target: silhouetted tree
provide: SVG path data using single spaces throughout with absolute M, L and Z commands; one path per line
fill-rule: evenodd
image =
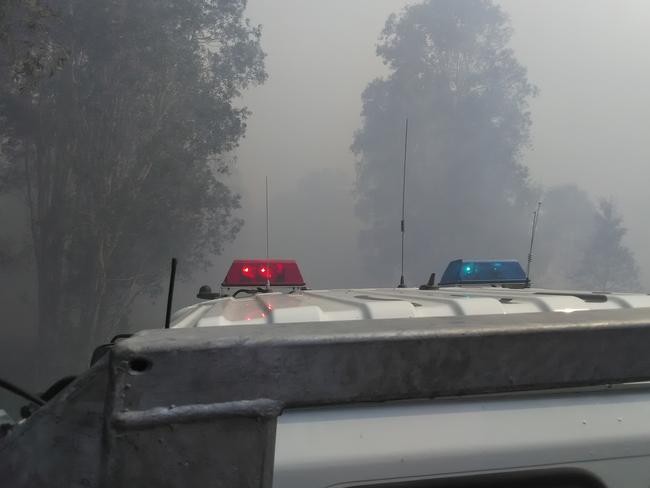
M 234 105 L 243 88 L 265 80 L 259 28 L 250 25 L 244 14 L 246 0 L 61 0 L 54 3 L 57 21 L 49 31 L 51 42 L 66 47 L 67 61 L 41 83 L 17 86 L 16 79 L 4 79 L 0 88 L 1 144 L 7 161 L 2 170 L 4 189 L 22 189 L 28 205 L 38 287 L 40 359 L 45 369 L 57 364 L 56 371 L 77 364 L 94 344 L 106 339 L 123 326 L 133 300 L 144 293 L 157 294 L 172 255 L 180 257 L 184 272 L 207 263 L 210 255 L 221 251 L 223 244 L 234 237 L 242 223 L 231 214 L 238 205 L 238 196 L 230 192 L 222 178 L 230 166 L 226 155 L 235 148 L 244 133 L 247 110 Z M 64 348 L 73 359 L 65 363 Z
M 629 249 L 623 244 L 622 240 L 626 232 L 622 219 L 611 200 L 601 200 L 594 218 L 593 233 L 584 251 L 584 256 L 576 273 L 576 278 L 581 285 L 590 289 L 608 291 L 638 291 L 640 287 L 638 269 L 633 255 Z
M 361 244 L 367 262 L 379 277 L 396 282 L 398 275 L 402 156 L 404 119 L 409 118 L 409 166 L 407 174 L 407 268 L 419 272 L 411 280 L 425 280 L 432 269 L 440 269 L 453 257 L 525 257 L 529 217 L 535 198 L 529 187 L 527 170 L 520 162 L 522 149 L 528 144 L 530 123 L 529 100 L 537 92 L 508 46 L 512 31 L 506 14 L 490 0 L 428 0 L 405 8 L 400 14 L 389 16 L 376 51 L 390 70 L 388 77 L 372 81 L 363 92 L 363 126 L 355 135 L 352 148 L 357 157 L 357 210 L 368 226 L 362 236 Z

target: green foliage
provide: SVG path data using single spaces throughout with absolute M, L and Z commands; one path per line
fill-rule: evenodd
M 8 161 L 3 170 L 4 188 L 24 190 L 29 207 L 38 281 L 41 338 L 52 343 L 57 354 L 61 344 L 77 340 L 84 351 L 122 327 L 134 300 L 143 293 L 157 294 L 168 267 L 169 256 L 179 256 L 183 272 L 206 264 L 237 232 L 242 222 L 232 215 L 239 201 L 222 180 L 230 165 L 226 155 L 236 148 L 245 131 L 248 112 L 234 104 L 245 87 L 265 80 L 259 27 L 251 26 L 243 15 L 246 0 L 59 0 L 54 11 L 58 21 L 49 28 L 51 43 L 66 47 L 67 59 L 49 78 L 17 88 L 16 79 L 6 80 L 0 91 L 3 151 Z
M 358 213 L 369 225 L 361 240 L 368 265 L 383 278 L 395 281 L 398 271 L 385 263 L 399 263 L 399 228 L 401 197 L 401 157 L 404 120 L 409 119 L 409 165 L 407 177 L 407 263 L 422 269 L 423 263 L 430 263 L 430 269 L 441 269 L 453 257 L 523 257 L 529 228 L 529 217 L 535 202 L 534 191 L 529 187 L 527 169 L 520 163 L 521 153 L 529 142 L 530 116 L 528 102 L 537 92 L 508 46 L 512 31 L 507 16 L 490 0 L 427 0 L 389 17 L 376 50 L 390 70 L 388 77 L 372 81 L 363 92 L 363 127 L 356 133 L 352 147 L 358 159 L 357 170 Z M 426 270 L 413 279 L 426 280 Z
M 593 231 L 589 243 L 585 248 L 584 255 L 576 275 L 578 282 L 585 288 L 604 291 L 638 291 L 640 287 L 638 271 L 633 254 L 622 242 L 626 230 L 623 225 L 623 221 L 614 204 L 611 200 L 601 200 L 595 213 Z

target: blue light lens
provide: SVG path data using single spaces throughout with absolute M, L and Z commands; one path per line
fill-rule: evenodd
M 459 284 L 463 283 L 470 284 L 474 283 L 478 284 L 483 283 L 506 283 L 525 282 L 526 278 L 523 269 L 519 263 L 513 260 L 495 261 L 471 261 L 457 260 L 450 263 L 441 280 L 440 284 Z

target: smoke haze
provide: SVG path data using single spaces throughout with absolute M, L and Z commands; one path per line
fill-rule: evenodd
M 265 85 L 246 92 L 244 102 L 254 113 L 238 153 L 237 178 L 243 196 L 241 214 L 246 223 L 233 246 L 229 247 L 209 278 L 218 283 L 232 257 L 264 253 L 264 173 L 271 178 L 271 253 L 280 257 L 299 257 L 306 279 L 315 286 L 375 285 L 362 267 L 363 251 L 347 229 L 359 229 L 363 225 L 354 212 L 354 155 L 349 151 L 353 132 L 361 126 L 361 93 L 370 80 L 388 74 L 375 52 L 376 42 L 388 16 L 415 2 L 397 1 L 264 2 L 252 0 L 248 11 L 253 23 L 262 23 L 269 78 Z M 521 162 L 530 169 L 532 181 L 547 188 L 574 183 L 592 200 L 611 196 L 618 205 L 628 229 L 627 242 L 642 270 L 642 286 L 649 289 L 650 237 L 644 215 L 648 199 L 645 187 L 649 172 L 650 146 L 645 143 L 645 117 L 650 107 L 650 69 L 644 61 L 650 54 L 646 26 L 650 20 L 650 6 L 642 1 L 605 1 L 573 0 L 564 2 L 505 1 L 497 2 L 510 17 L 514 32 L 511 44 L 519 61 L 528 71 L 529 80 L 539 88 L 539 95 L 531 101 L 531 144 Z M 332 215 L 328 210 L 346 208 L 335 217 L 341 236 L 330 264 L 317 273 L 312 261 L 321 259 L 319 243 L 331 239 L 332 226 L 327 235 L 300 230 Z M 340 183 L 321 196 L 322 201 L 300 201 L 295 190 L 301 179 L 326 167 L 337 173 Z M 294 203 L 306 220 L 286 220 L 276 201 L 282 194 L 294 194 Z M 541 217 L 538 238 L 540 253 L 553 234 Z M 394 140 L 398 156 L 404 134 L 399 131 Z M 395 239 L 399 238 L 399 222 L 395 222 Z M 546 200 L 543 212 L 555 206 Z M 577 203 L 576 214 L 586 218 Z M 428 270 L 415 278 L 425 280 Z M 585 222 L 585 236 L 591 223 Z
M 270 257 L 297 259 L 308 285 L 313 288 L 395 286 L 399 278 L 399 219 L 386 225 L 394 231 L 379 243 L 388 250 L 380 259 L 369 259 L 369 249 L 360 236 L 369 226 L 360 216 L 356 184 L 358 159 L 351 150 L 355 132 L 363 128 L 362 94 L 372 80 L 389 77 L 390 71 L 376 54 L 377 42 L 389 16 L 420 2 L 399 0 L 330 0 L 322 3 L 299 0 L 250 0 L 244 14 L 262 27 L 260 45 L 266 54 L 265 67 L 268 78 L 262 85 L 248 87 L 236 101 L 250 110 L 245 136 L 228 156 L 237 160 L 225 182 L 242 200 L 234 215 L 245 222 L 233 242 L 225 242 L 222 254 L 213 257 L 213 266 L 178 282 L 174 308 L 194 303 L 199 285 L 208 284 L 217 289 L 232 259 L 265 255 L 265 175 L 270 179 Z M 520 161 L 530 172 L 530 189 L 535 198 L 508 229 L 516 229 L 517 239 L 504 244 L 502 257 L 525 260 L 531 217 L 538 196 L 544 201 L 537 238 L 538 252 L 532 273 L 541 285 L 563 287 L 577 286 L 573 274 L 582 267 L 583 249 L 591 243 L 600 198 L 612 199 L 627 231 L 622 242 L 634 253 L 644 291 L 650 288 L 650 233 L 646 221 L 650 155 L 646 118 L 650 110 L 650 44 L 646 27 L 650 24 L 650 4 L 642 0 L 557 0 L 544 2 L 513 0 L 495 1 L 510 18 L 513 34 L 509 46 L 539 92 L 530 102 L 530 146 L 524 149 Z M 10 242 L 0 255 L 4 276 L 0 281 L 0 304 L 8 311 L 9 322 L 0 351 L 0 370 L 16 370 L 15 380 L 30 383 L 32 365 L 23 358 L 33 357 L 35 289 L 28 257 L 16 260 L 6 254 Z M 414 286 L 426 281 L 430 272 L 442 273 L 444 262 L 461 256 L 455 252 L 471 253 L 471 257 L 498 257 L 499 248 L 482 249 L 478 240 L 459 249 L 450 247 L 423 263 L 407 259 L 407 282 Z M 164 315 L 164 296 L 150 297 L 145 294 L 136 301 L 127 330 L 161 327 Z M 18 196 L 2 197 L 1 215 L 5 230 L 2 243 L 12 235 L 29 236 Z M 401 155 L 403 140 L 403 117 L 399 113 L 393 138 L 382 143 L 395 149 L 395 202 L 383 202 L 397 214 L 401 200 Z M 407 242 L 422 248 L 436 245 L 435 232 L 455 233 L 453 226 L 426 234 L 426 242 L 417 242 L 417 219 L 408 229 Z M 414 195 L 410 204 L 422 206 L 423 199 Z M 417 215 L 420 208 L 407 207 L 407 215 Z M 186 258 L 179 254 L 179 265 L 182 269 Z

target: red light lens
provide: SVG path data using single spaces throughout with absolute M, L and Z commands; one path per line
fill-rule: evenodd
M 246 265 L 241 267 L 241 275 L 251 280 L 254 276 L 254 270 L 248 265 Z
M 235 260 L 232 264 L 222 284 L 223 287 L 248 286 L 264 286 L 269 281 L 272 286 L 281 286 L 300 287 L 305 285 L 305 284 L 296 262 L 292 260 L 277 260 L 255 259 L 249 259 L 247 260 Z

